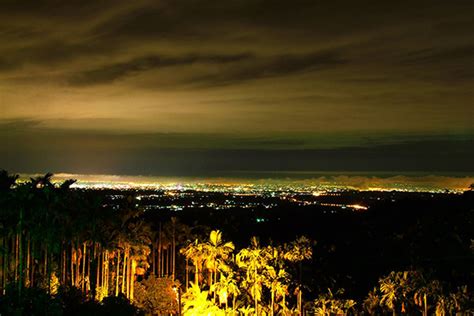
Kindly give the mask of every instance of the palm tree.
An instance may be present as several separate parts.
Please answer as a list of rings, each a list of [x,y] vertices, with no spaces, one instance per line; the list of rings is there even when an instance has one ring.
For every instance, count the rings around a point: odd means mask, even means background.
[[[338,290],[334,296],[333,292],[328,288],[328,293],[320,295],[313,303],[313,310],[315,315],[329,316],[332,315],[347,315],[348,311],[353,308],[356,304],[355,300],[337,298],[337,296],[343,294],[344,290]]]
[[[233,273],[231,271],[226,277],[226,279],[227,291],[230,296],[232,296],[232,309],[234,310],[236,309],[236,305],[238,294],[239,296],[241,292],[239,288],[239,285]]]
[[[3,192],[8,191],[15,186],[17,179],[18,181],[19,175],[10,175],[7,171],[2,169],[1,171],[0,169],[0,192],[3,191]]]
[[[206,266],[210,273],[210,280],[209,285],[211,288],[213,283],[217,282],[217,277],[218,271],[226,268],[226,262],[235,248],[234,244],[231,242],[224,242],[222,238],[222,232],[218,230],[213,230],[210,234],[208,242],[203,245],[203,249],[204,253]]]
[[[472,306],[472,295],[470,295],[467,286],[463,286],[458,288],[457,292],[446,295],[438,295],[437,300],[435,311],[435,316],[456,315],[463,315],[467,314],[471,315],[473,311]]]
[[[199,243],[198,239],[197,238],[194,242],[190,243],[185,247],[180,250],[180,251],[185,257],[193,262],[195,269],[195,279],[194,284],[198,286],[199,286],[199,283],[200,269],[205,258],[203,248],[203,244]]]
[[[428,316],[429,305],[428,300],[432,301],[433,303],[438,300],[441,295],[441,286],[439,282],[435,280],[433,281],[427,282],[423,279],[423,284],[414,289],[415,291],[414,297],[415,305],[422,308],[422,316]]]
[[[275,301],[275,297],[277,296],[285,297],[288,289],[288,279],[289,275],[284,269],[280,269],[277,271],[274,267],[270,266],[265,270],[265,282],[266,286],[270,289],[271,298],[270,311],[270,315],[274,316]],[[282,304],[285,305],[285,303]]]
[[[219,300],[219,306],[224,305],[227,310],[228,306],[228,300],[229,294],[227,290],[228,286],[227,285],[227,281],[224,275],[221,274],[220,279],[218,282],[213,283],[210,287],[210,292],[213,293],[218,296]]]
[[[251,237],[251,247],[242,249],[237,255],[236,260],[238,267],[246,269],[246,278],[244,284],[250,285],[250,293],[254,301],[255,314],[259,314],[258,304],[261,299],[262,295],[262,284],[264,280],[263,276],[261,272],[267,266],[268,258],[266,254],[264,249],[260,247],[257,237]]]
[[[0,256],[2,264],[0,268],[1,281],[0,288],[4,293],[7,283],[9,282],[9,262],[12,260],[10,255],[12,248],[12,239],[17,237],[19,222],[16,199],[17,201],[17,194],[13,189],[15,186],[19,175],[10,175],[6,170],[0,170],[0,203],[1,207],[0,218],[0,236],[1,240],[0,249]]]
[[[388,277],[379,280],[380,289],[382,296],[380,301],[381,305],[387,306],[392,311],[393,315],[396,315],[396,304],[400,298],[398,293],[399,289],[399,285],[397,281],[398,277],[392,272]]]
[[[415,292],[419,285],[421,276],[417,271],[410,271],[396,272],[392,271],[389,275],[379,280],[379,286],[381,294],[381,298],[380,303],[390,309],[394,315],[396,314],[397,306],[399,306],[402,313],[406,312],[407,306],[410,302],[409,297],[413,297]]]
[[[379,296],[376,288],[375,288],[371,291],[370,291],[367,297],[364,301],[364,307],[368,312],[371,315],[375,314],[376,311],[380,305],[380,296]]]
[[[38,188],[38,189],[46,187],[54,187],[54,185],[52,182],[53,173],[51,173],[49,172],[42,176],[38,176],[34,178],[30,178],[31,185],[34,187]]]
[[[226,311],[228,308],[228,301],[229,297],[232,297],[232,310],[235,310],[237,297],[240,293],[239,287],[232,271],[230,271],[227,275],[221,274],[219,281],[214,283],[211,287],[211,292],[216,293],[219,298],[219,305],[225,304]]]
[[[294,241],[288,245],[285,245],[285,251],[283,255],[284,259],[294,263],[298,263],[298,274],[297,297],[297,302],[299,313],[301,314],[303,313],[302,290],[302,273],[303,271],[302,266],[302,262],[305,260],[311,259],[313,254],[312,249],[314,242],[308,238],[304,236],[300,236]]]

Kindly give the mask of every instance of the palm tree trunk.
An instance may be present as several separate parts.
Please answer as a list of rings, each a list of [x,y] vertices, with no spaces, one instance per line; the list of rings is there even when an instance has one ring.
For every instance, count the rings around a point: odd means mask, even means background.
[[[35,244],[34,240],[30,243],[32,244],[31,249],[32,247],[32,256],[31,272],[31,276],[30,287],[34,287],[35,273],[35,264],[34,260],[35,254]]]
[[[257,292],[257,285],[256,281],[257,275],[258,275],[256,266],[255,265],[254,272],[255,281],[254,286],[254,294],[255,312],[257,316],[258,314],[258,309]]]
[[[90,249],[88,258],[87,263],[87,277],[86,292],[87,294],[90,293],[91,287],[91,262],[92,250]]]
[[[83,256],[83,254],[78,240],[76,240],[76,254],[77,252],[75,267],[75,273],[76,273],[75,277],[75,281],[76,283],[75,285],[78,289],[80,286],[80,268],[81,260]]]
[[[23,233],[23,208],[20,208],[20,214],[19,227],[18,225],[19,233],[18,231],[19,237],[19,282],[18,284],[19,294],[20,298],[22,293],[24,275],[23,262],[23,237],[22,239]]]
[[[185,262],[185,270],[186,268],[185,274],[186,290],[188,289],[189,279],[189,270],[188,261],[188,257],[186,257]]]
[[[2,244],[4,251],[2,254],[2,274],[1,287],[2,289],[1,294],[5,295],[5,288],[7,283],[8,271],[8,261],[9,257],[8,240],[5,236],[2,240]]]
[[[125,290],[126,276],[127,258],[127,252],[125,249],[124,256],[123,264],[122,277],[122,282],[121,293],[125,294]]]
[[[71,251],[70,264],[71,282],[71,286],[74,286],[75,284],[75,280],[74,275],[75,277],[74,268],[75,258],[77,255],[77,253],[75,249],[73,244],[71,244]]]
[[[102,265],[103,263],[102,272],[102,284],[104,297],[108,296],[108,255],[107,251],[109,250],[105,250],[102,255]]]
[[[217,282],[217,278],[218,270],[217,263],[215,263],[214,270],[214,279],[213,284],[216,284]]]
[[[8,247],[8,242],[5,237],[4,242],[3,240],[5,250],[3,258],[3,267],[2,294],[5,294],[5,287],[6,287],[9,270],[8,268],[9,254],[9,249],[5,249]]]
[[[102,271],[101,275],[102,293],[105,293],[106,286],[105,277],[106,273],[105,262],[105,252],[102,252],[101,255],[102,265],[101,269]]]
[[[256,292],[257,290],[256,285],[253,286],[255,286],[254,291],[254,298],[255,312],[257,316],[258,314],[258,304]]]
[[[301,286],[298,291],[298,311],[299,315],[302,315],[302,293]]]
[[[172,278],[174,282],[175,277],[175,273],[176,271],[175,267],[176,263],[176,245],[175,228],[175,224],[173,221],[173,231],[172,248]]]
[[[216,284],[217,282],[217,265],[215,262],[214,266],[213,277],[214,277],[213,282],[213,284]],[[214,291],[214,300],[215,302],[217,298],[216,295],[216,291]]]
[[[166,276],[166,249],[163,248],[162,251],[162,276]]]
[[[101,287],[100,280],[100,276],[101,260],[100,249],[97,249],[97,259],[96,276],[96,285],[95,287],[96,293],[98,289],[99,291],[100,285]]]
[[[157,276],[160,277],[162,276],[162,252],[161,245],[161,241],[159,238],[158,243],[158,249],[157,266]]]
[[[135,259],[132,259],[131,269],[131,273],[130,282],[131,282],[130,289],[130,301],[133,301],[134,297],[134,281],[136,269],[136,263]]]
[[[272,289],[271,292],[271,316],[274,316],[274,300],[275,296],[274,293],[275,295],[274,289]]]
[[[47,242],[45,246],[44,257],[44,277],[46,278],[48,286],[48,294],[49,292],[49,286],[50,280],[48,278],[48,246]]]
[[[3,288],[4,270],[4,262],[5,254],[6,250],[4,246],[4,238],[1,239],[2,250],[3,250],[0,254],[0,293],[4,294],[3,293]]]
[[[62,284],[65,285],[66,285],[67,267],[67,256],[66,251],[67,249],[65,241],[63,240],[62,244],[62,248],[61,255],[62,256],[61,275]]]
[[[120,250],[117,250],[117,258],[116,275],[116,281],[115,296],[118,296],[119,292],[119,285],[120,261]]]
[[[31,263],[30,265],[31,257],[31,238],[28,233],[27,246],[26,270],[25,283],[26,287],[30,286],[30,271]]]
[[[105,256],[106,262],[105,260],[106,267],[105,272],[106,270],[105,277],[105,284],[106,292],[105,292],[108,297],[109,293],[109,288],[110,272],[110,268],[109,251],[107,250],[106,249]]]
[[[195,283],[198,287],[199,285],[199,269],[197,261],[195,264]]]
[[[86,246],[86,242],[83,242],[83,249],[82,272],[82,292],[85,293],[85,281],[86,263],[86,254],[87,256],[86,250],[87,252]]]
[[[53,260],[52,255],[48,250],[48,243],[46,246],[46,273],[48,285],[48,294],[51,294],[51,270],[52,262]]]
[[[131,268],[132,260],[129,256],[129,264],[127,266],[127,278],[126,295],[129,300],[130,298],[130,288],[131,272]]]
[[[156,267],[155,248],[155,244],[153,241],[152,244],[151,254],[152,268],[152,274],[156,275],[156,269],[155,271]]]
[[[427,296],[425,292],[424,297],[424,316],[428,316],[428,309],[427,300]]]
[[[168,258],[169,260],[168,255],[168,250],[167,248],[164,252],[164,263],[165,267],[164,265],[165,276],[168,276],[169,274],[169,269]]]
[[[19,245],[18,240],[19,239],[18,234],[15,234],[15,238],[14,243],[15,243],[14,247],[15,251],[15,263],[14,267],[15,281],[16,283],[18,280],[18,256],[19,252],[18,249]]]
[[[162,250],[162,230],[161,221],[159,224],[159,229],[158,254],[158,261],[159,269],[158,273],[159,277],[162,277],[163,275],[163,264],[162,255],[163,257]]]

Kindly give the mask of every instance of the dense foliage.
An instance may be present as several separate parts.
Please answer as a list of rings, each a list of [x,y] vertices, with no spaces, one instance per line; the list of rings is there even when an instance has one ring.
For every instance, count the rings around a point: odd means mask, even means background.
[[[71,189],[74,179],[58,184],[53,184],[51,173],[24,183],[17,183],[17,177],[2,170],[0,176],[0,314],[11,315],[158,315],[171,314],[198,315],[299,315],[303,313],[316,315],[371,314],[399,313],[446,315],[473,311],[472,294],[467,286],[434,278],[432,271],[423,272],[415,265],[382,275],[363,300],[340,288],[337,281],[331,288],[321,288],[326,282],[314,268],[325,266],[321,261],[326,255],[312,239],[302,236],[290,241],[273,241],[269,239],[264,243],[252,236],[248,245],[236,244],[226,239],[220,230],[212,230],[197,222],[186,224],[174,216],[160,218],[141,209],[132,195],[114,201],[104,193],[88,190]],[[330,271],[322,272],[331,277]],[[319,287],[312,287],[318,281]]]

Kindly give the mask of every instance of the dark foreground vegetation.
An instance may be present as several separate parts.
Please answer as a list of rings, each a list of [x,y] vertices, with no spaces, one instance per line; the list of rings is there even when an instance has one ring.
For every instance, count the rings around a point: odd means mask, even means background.
[[[303,315],[403,314],[410,315],[470,315],[474,311],[472,291],[474,258],[473,249],[474,193],[468,190],[463,195],[441,194],[429,199],[412,197],[393,202],[383,203],[364,212],[325,213],[306,208],[263,210],[189,210],[181,212],[161,211],[143,211],[131,192],[126,192],[124,198],[112,201],[108,191],[72,189],[73,180],[52,184],[50,174],[18,185],[17,176],[1,171],[0,178],[0,315]]]

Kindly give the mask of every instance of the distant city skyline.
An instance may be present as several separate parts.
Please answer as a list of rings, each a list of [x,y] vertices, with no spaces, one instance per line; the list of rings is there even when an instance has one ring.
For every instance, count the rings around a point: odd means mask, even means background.
[[[444,173],[474,173],[474,78],[473,1],[279,1],[157,1],[153,0],[109,1],[5,1],[0,7],[0,168],[22,173],[61,172],[103,174],[138,174],[162,176],[219,176],[234,172],[377,171]]]
[[[314,191],[351,190],[388,191],[434,192],[438,193],[447,191],[456,192],[462,192],[469,190],[474,181],[474,174],[440,175],[409,173],[402,175],[391,173],[336,172],[304,173],[242,173],[236,172],[232,175],[201,177],[197,176],[165,177],[137,175],[85,174],[57,173],[53,177],[53,181],[60,183],[69,179],[78,180],[73,186],[83,188],[147,189],[186,190],[208,190],[227,191],[241,190],[274,191],[280,189]],[[44,174],[20,174],[19,182],[27,182],[31,179]]]

